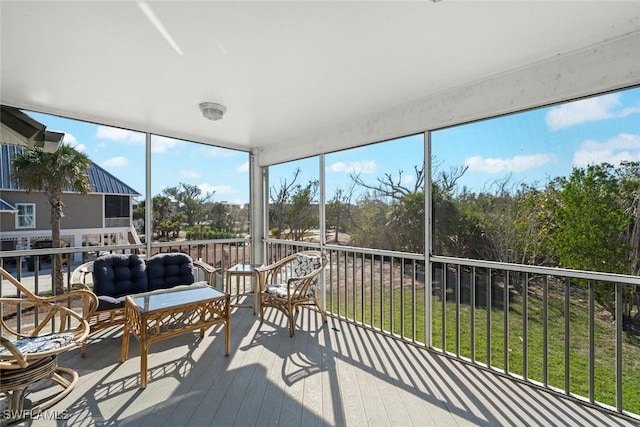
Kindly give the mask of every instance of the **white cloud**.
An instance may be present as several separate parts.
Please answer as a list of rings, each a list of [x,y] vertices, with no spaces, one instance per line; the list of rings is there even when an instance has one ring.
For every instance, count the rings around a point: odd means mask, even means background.
[[[211,185],[207,183],[203,183],[198,185],[204,195],[205,194],[215,192],[216,195],[227,194],[234,192],[232,187],[228,185]]]
[[[125,166],[128,164],[128,160],[124,157],[118,156],[119,157],[114,157],[106,160],[101,163],[100,165],[104,167],[120,167]]]
[[[640,113],[640,107],[628,107],[623,109],[618,113],[618,117],[624,118],[630,115]]]
[[[179,172],[179,176],[193,179],[198,178],[202,175],[198,172],[194,170],[180,170]]]
[[[365,160],[367,161],[345,163],[343,162],[337,162],[331,165],[329,169],[333,172],[338,172],[353,173],[357,174],[362,173],[367,174],[376,173],[377,167],[375,161],[371,160]]]
[[[415,177],[412,175],[406,175],[402,177],[402,183],[406,184],[410,184],[414,182],[415,181]]]
[[[578,151],[574,152],[573,166],[578,167],[583,167],[594,164],[599,164],[605,162],[609,163],[615,166],[620,164],[623,161],[640,161],[640,135],[630,134],[620,134],[602,143],[591,140],[587,140],[583,142]]]
[[[239,173],[245,173],[249,171],[249,161],[246,161],[235,170]]]
[[[64,133],[63,142],[64,144],[68,145],[73,146],[77,145],[78,142],[76,137],[73,134],[69,133]]]
[[[73,134],[69,133],[64,133],[63,142],[64,144],[72,147],[78,151],[81,152],[85,152],[87,148],[84,144],[80,144],[77,139]]]
[[[551,162],[555,162],[557,158],[555,154],[533,154],[531,155],[520,155],[509,158],[484,158],[480,156],[471,157],[465,160],[464,164],[469,167],[469,171],[489,173],[519,172],[540,167]]]
[[[105,139],[124,142],[129,143],[143,143],[145,140],[145,136],[143,133],[130,131],[128,130],[118,128],[114,128],[100,125],[97,129],[96,134],[96,138]]]
[[[217,158],[230,157],[235,156],[238,152],[228,149],[224,149],[224,148],[202,145],[201,149],[197,151],[199,155],[200,154],[204,157]]]
[[[619,94],[609,94],[601,96],[585,99],[564,104],[560,106],[553,108],[546,114],[545,119],[548,128],[553,131],[558,130],[582,123],[601,120],[616,117],[625,117],[631,114],[640,112],[640,108],[636,107],[630,107],[617,111],[615,109],[621,105]]]
[[[185,144],[185,141],[178,140],[166,137],[154,136],[151,142],[151,153],[165,153],[168,149],[179,146]]]

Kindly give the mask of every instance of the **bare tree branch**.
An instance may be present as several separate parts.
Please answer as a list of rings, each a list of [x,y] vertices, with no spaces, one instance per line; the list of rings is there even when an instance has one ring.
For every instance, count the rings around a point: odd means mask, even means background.
[[[412,188],[406,186],[403,179],[403,171],[399,170],[396,179],[390,173],[385,173],[383,177],[377,177],[377,185],[368,184],[362,180],[360,173],[350,173],[349,176],[354,183],[359,186],[373,191],[378,195],[391,198],[395,200],[399,200],[408,195],[419,191],[423,188],[425,175],[425,166],[423,162],[422,167],[414,166],[414,170],[416,179]]]

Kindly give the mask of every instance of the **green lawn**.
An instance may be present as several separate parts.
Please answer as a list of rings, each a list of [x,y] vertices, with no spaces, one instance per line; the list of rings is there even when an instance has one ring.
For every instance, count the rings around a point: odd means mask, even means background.
[[[372,296],[369,290],[353,294],[353,287],[348,291],[332,295],[332,311],[353,319],[403,336],[410,340],[425,342],[424,310],[424,290],[381,289],[375,282],[371,288],[376,290]],[[508,358],[504,358],[504,313],[502,301],[492,309],[490,315],[491,365],[502,370],[508,365],[508,370],[517,375],[523,375],[524,336],[523,331],[523,303],[521,294],[511,292],[509,304],[508,327]],[[584,300],[572,297],[570,301],[569,339],[570,355],[569,366],[570,392],[585,397],[589,397],[589,358],[588,308]],[[596,400],[615,407],[615,323],[605,316],[595,321],[595,380],[594,395]],[[565,333],[564,310],[564,298],[562,292],[550,292],[549,298],[547,331],[548,337],[548,385],[564,390],[565,380],[564,338]],[[530,289],[527,305],[528,344],[527,378],[543,383],[543,344],[542,297]],[[459,316],[460,327],[459,352],[461,356],[474,359],[484,365],[487,361],[487,309],[479,306],[475,308],[475,352],[471,355],[471,308],[469,304],[461,304]],[[625,336],[623,347],[623,407],[625,411],[640,414],[640,347]],[[434,296],[432,303],[433,309],[432,342],[434,347],[456,353],[456,303],[449,300],[445,305],[445,317],[441,298]],[[443,323],[445,326],[445,342],[443,343]]]

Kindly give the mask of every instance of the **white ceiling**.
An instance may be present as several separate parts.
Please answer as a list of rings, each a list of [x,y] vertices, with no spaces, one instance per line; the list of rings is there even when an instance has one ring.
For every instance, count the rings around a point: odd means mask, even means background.
[[[294,1],[281,2],[85,1],[1,1],[0,6],[1,65],[0,100],[3,104],[157,134],[241,149],[269,146],[322,131],[384,109],[447,91],[637,32],[640,28],[640,3],[636,1],[455,1],[424,1],[330,2]],[[197,105],[204,101],[222,103],[229,109],[221,121],[204,120]],[[152,24],[154,14],[173,44]]]

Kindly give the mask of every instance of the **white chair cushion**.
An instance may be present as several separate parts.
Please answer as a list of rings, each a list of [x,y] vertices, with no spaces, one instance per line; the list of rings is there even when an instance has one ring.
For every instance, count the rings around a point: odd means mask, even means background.
[[[267,285],[265,291],[270,294],[276,296],[280,298],[286,298],[287,296],[287,285],[285,284],[273,284],[271,285]]]
[[[280,298],[287,298],[287,284],[281,282],[286,282],[288,277],[301,277],[309,274],[321,266],[322,262],[320,257],[297,253],[295,260],[291,262],[290,267],[280,272],[277,278],[280,283],[270,284],[265,287],[265,292]],[[313,297],[315,294],[315,288],[317,284],[317,278],[314,278],[307,294],[307,297]]]
[[[72,342],[74,336],[73,333],[57,333],[55,334],[49,334],[40,336],[21,338],[12,342],[23,355],[49,351],[64,347],[68,345]],[[10,356],[9,351],[3,348],[0,352],[0,356]]]
[[[293,264],[293,270],[296,277],[304,276],[309,274],[321,266],[321,261],[320,257],[316,256],[310,256],[303,254],[298,253],[296,256],[296,260]]]

